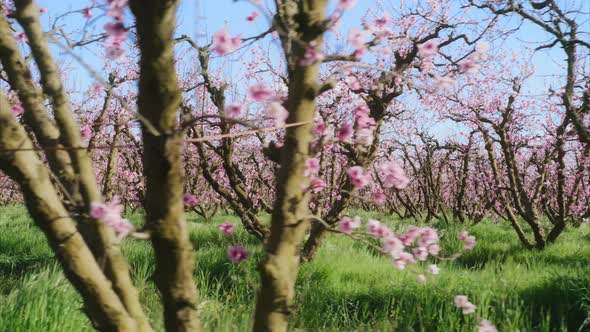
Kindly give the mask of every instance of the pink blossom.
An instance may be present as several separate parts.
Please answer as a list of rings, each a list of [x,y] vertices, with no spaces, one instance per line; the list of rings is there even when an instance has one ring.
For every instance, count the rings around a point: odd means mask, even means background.
[[[394,268],[401,270],[405,269],[406,265],[416,263],[415,259],[414,258],[410,253],[406,252],[402,252],[396,258],[394,255],[393,262]]]
[[[438,266],[434,264],[430,264],[432,265],[429,265],[427,270],[430,274],[437,275],[439,274],[440,270]]]
[[[125,55],[126,53],[122,48],[118,47],[108,47],[106,50],[106,57],[111,60],[117,60],[122,59]]]
[[[230,33],[228,29],[223,29],[213,34],[212,39],[213,51],[222,56],[235,50],[239,48],[242,42],[240,36],[231,37]]]
[[[321,136],[324,135],[326,128],[326,127],[325,123],[321,117],[317,117],[316,120],[314,131],[315,135]]]
[[[90,139],[90,138],[92,134],[92,130],[90,126],[89,125],[85,125],[85,126],[81,128],[80,133],[82,140],[86,141],[86,140]]]
[[[342,11],[348,10],[350,9],[356,4],[356,0],[338,0],[337,4],[337,8]]]
[[[116,233],[120,235],[121,236],[125,236],[133,230],[133,225],[126,219],[121,219],[120,221],[112,225],[112,227]]]
[[[91,90],[93,93],[98,94],[102,92],[103,91],[103,87],[101,83],[96,83],[92,85]]]
[[[388,13],[384,13],[384,15],[380,18],[376,18],[373,22],[374,27],[379,30],[383,30],[388,28],[388,26],[392,24],[392,18],[390,14]]]
[[[464,244],[464,248],[468,250],[472,250],[475,246],[476,244],[476,240],[475,236],[471,236],[473,235],[466,237]]]
[[[105,204],[101,202],[93,202],[91,203],[90,212],[90,216],[95,219],[101,219],[105,216],[107,212]]]
[[[248,251],[242,246],[234,246],[236,247],[231,247],[227,249],[227,255],[230,260],[235,263],[239,263],[244,260],[248,259],[249,255]]]
[[[432,41],[428,41],[425,43],[417,45],[418,50],[421,57],[425,58],[429,58],[434,56],[439,53],[438,52],[438,44],[431,40]]]
[[[360,189],[364,187],[370,183],[371,181],[371,177],[370,173],[365,170],[360,166],[355,166],[348,168],[347,173],[348,177],[349,176],[354,187],[354,189]]]
[[[425,227],[420,230],[421,234],[421,236],[418,242],[419,245],[425,247],[432,244],[436,244],[439,243],[439,239],[438,232],[434,229],[429,227]]]
[[[478,73],[481,67],[481,65],[477,63],[474,59],[470,58],[467,58],[460,63],[460,69],[462,73],[470,74],[474,74]]]
[[[127,4],[127,0],[109,0],[107,1],[109,8],[107,12],[107,16],[115,18],[120,21],[121,21],[124,13],[124,10]]]
[[[304,176],[309,177],[313,175],[317,175],[320,169],[320,163],[319,159],[315,158],[310,158],[305,161],[304,166]]]
[[[347,40],[349,44],[350,44],[352,48],[358,51],[360,50],[361,51],[366,49],[365,40],[366,36],[366,32],[356,29],[352,29],[349,33]]]
[[[312,177],[310,181],[310,185],[309,187],[312,192],[313,193],[317,193],[321,191],[325,188],[326,185],[324,181],[320,178],[316,176],[312,176]]]
[[[121,41],[126,40],[129,33],[129,32],[121,22],[109,22],[104,25],[104,29],[108,36],[111,40],[120,42]]]
[[[92,16],[92,9],[90,7],[86,7],[81,11],[84,17],[88,19],[92,18],[93,14]]]
[[[427,248],[423,247],[415,247],[417,248],[413,248],[412,251],[414,255],[415,258],[420,261],[425,261],[428,257],[428,252]]]
[[[24,109],[22,105],[23,104],[16,104],[11,107],[11,112],[16,116],[20,115],[24,113]]]
[[[373,128],[361,128],[356,130],[354,139],[355,143],[363,145],[370,145],[373,143],[374,139],[374,133]]]
[[[410,226],[407,232],[403,234],[399,235],[399,237],[402,242],[405,246],[410,246],[420,234],[420,228],[418,228],[414,226]]]
[[[385,194],[381,191],[379,190],[377,190],[371,193],[371,198],[374,203],[380,205],[384,203],[386,198]]]
[[[224,223],[218,225],[219,230],[225,235],[229,235],[233,233],[234,231],[233,225],[232,224],[228,222],[224,222]]]
[[[460,232],[457,236],[458,239],[462,241],[464,241],[469,235],[467,231],[464,230]]]
[[[360,82],[356,76],[350,75],[346,77],[344,82],[345,82],[348,87],[352,90],[359,90],[363,87],[362,86]]]
[[[45,7],[39,7],[39,13],[42,14],[46,14],[48,11],[49,10]]]
[[[401,240],[395,236],[391,235],[382,239],[382,246],[384,251],[395,259],[395,258],[399,258],[405,253],[404,251],[405,247]],[[407,256],[403,259],[408,260]],[[413,260],[413,257],[410,259]]]
[[[268,104],[267,111],[268,117],[274,120],[275,121],[275,125],[281,127],[285,125],[289,115],[289,112],[283,106],[283,105],[278,102],[272,102]]]
[[[419,274],[416,279],[418,281],[416,282],[423,283],[427,281],[427,280],[426,276],[422,274]]]
[[[427,249],[428,249],[428,253],[433,256],[437,256],[440,252],[441,249],[439,245],[435,244],[431,244],[433,245],[429,245]]]
[[[27,42],[28,40],[28,38],[25,32],[18,32],[20,33],[16,33],[16,39],[22,42]]]
[[[325,54],[316,48],[311,46],[306,48],[303,58],[300,63],[303,66],[307,66],[315,64],[321,62],[325,59]]]
[[[480,319],[479,323],[478,324],[478,332],[496,332],[498,331],[496,327],[488,320],[484,319]]]
[[[343,219],[339,221],[339,230],[344,233],[349,234],[351,234],[353,230],[359,228],[361,224],[361,219],[357,216],[352,219],[348,217],[341,218]]]
[[[461,295],[457,295],[454,299],[455,306],[462,309],[463,314],[469,314],[474,312],[477,308],[475,305],[468,301],[468,300],[467,296]]]
[[[408,184],[410,180],[405,174],[404,170],[396,162],[392,161],[388,161],[380,165],[379,168],[382,174],[382,181],[385,188],[389,188],[404,189]]]
[[[193,195],[189,193],[185,193],[183,196],[183,203],[186,208],[191,208],[196,205],[197,205],[198,202],[197,198]]]
[[[447,89],[454,85],[456,81],[450,77],[448,76],[442,76],[434,75],[434,77],[435,83],[437,87],[443,90]]]
[[[274,97],[275,93],[265,85],[261,83],[257,83],[249,87],[249,94],[251,98],[258,102],[261,102],[266,101]]]
[[[249,23],[253,23],[257,18],[259,15],[259,13],[255,11],[250,14],[250,15],[246,17],[246,19]]]
[[[241,104],[236,103],[232,103],[225,107],[225,114],[228,116],[232,117],[236,117],[240,116],[241,112],[242,112],[242,108]]]
[[[90,216],[95,219],[101,220],[104,224],[112,228],[119,234],[124,236],[131,231],[133,227],[128,220],[121,217],[122,210],[123,210],[117,198],[114,198],[112,201],[104,203],[102,202],[92,202],[90,208]]]
[[[368,234],[376,238],[380,238],[384,237],[385,229],[386,231],[386,226],[382,224],[378,221],[373,219],[369,219],[367,225]]]
[[[344,123],[340,128],[337,135],[338,137],[338,141],[342,142],[352,137],[353,131],[352,126],[349,124]]]

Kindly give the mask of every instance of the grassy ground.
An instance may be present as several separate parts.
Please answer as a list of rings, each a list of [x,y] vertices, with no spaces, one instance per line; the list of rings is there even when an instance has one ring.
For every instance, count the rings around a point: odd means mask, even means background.
[[[485,223],[469,229],[478,239],[478,246],[455,262],[440,263],[441,274],[426,284],[417,284],[414,273],[394,271],[387,259],[375,255],[363,245],[334,234],[322,248],[315,261],[302,267],[297,286],[297,304],[292,326],[295,331],[475,331],[475,315],[463,316],[452,303],[455,294],[466,294],[478,308],[477,314],[494,322],[501,331],[590,331],[590,319],[586,328],[581,327],[590,314],[590,241],[588,225],[567,231],[556,244],[541,252],[523,250],[512,231],[504,225]],[[82,311],[80,299],[64,278],[39,230],[33,227],[24,208],[1,208],[0,213],[0,332],[15,332],[91,331]],[[195,280],[200,290],[203,322],[207,331],[246,331],[250,325],[257,280],[255,261],[260,258],[260,248],[256,241],[240,231],[231,239],[222,237],[214,225],[227,220],[237,221],[233,216],[217,216],[212,224],[204,224],[191,215],[191,238],[198,250]],[[161,311],[157,293],[150,279],[154,266],[149,245],[144,242],[130,241],[124,245],[124,250],[132,265],[133,273],[149,315],[155,323],[158,330],[162,330]],[[253,254],[253,259],[239,266],[228,263],[224,249],[234,241],[245,245]],[[458,228],[443,228],[442,233],[446,249],[457,249],[459,244],[454,238]],[[139,221],[141,216],[133,214],[132,219]],[[400,222],[388,220],[392,226]]]

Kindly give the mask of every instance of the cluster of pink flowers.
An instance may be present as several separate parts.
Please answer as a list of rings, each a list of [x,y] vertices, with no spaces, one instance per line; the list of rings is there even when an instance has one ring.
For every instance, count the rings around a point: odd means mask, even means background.
[[[16,104],[11,107],[11,112],[16,116],[18,116],[24,113],[24,109],[22,105],[22,104],[18,103],[20,104]]]
[[[106,225],[114,229],[116,233],[123,237],[133,230],[133,225],[126,219],[121,216],[122,211],[122,207],[116,197],[112,201],[104,203],[102,202],[95,202],[91,203],[90,216],[95,219],[102,221]]]
[[[439,51],[438,44],[432,40],[425,43],[417,45],[418,51],[420,55],[423,59],[427,59],[431,60],[431,58],[438,54]]]
[[[85,7],[81,12],[84,17],[88,19],[92,18],[92,11],[91,7]]]
[[[249,253],[244,247],[240,245],[229,247],[226,251],[227,256],[229,260],[236,264],[241,262],[249,258]],[[234,228],[232,224],[228,222],[223,223],[218,225],[218,229],[222,232],[223,235],[228,236],[234,233]]]
[[[353,29],[349,32],[347,40],[351,47],[355,50],[354,55],[358,58],[362,57],[367,51],[367,46],[365,40],[367,36],[367,31],[363,30]]]
[[[318,176],[320,168],[320,161],[316,158],[310,158],[305,161],[304,168],[304,176],[310,178],[310,184],[308,188],[313,193],[317,193],[323,190],[326,185],[324,181]]]
[[[276,95],[274,91],[269,88],[269,87],[262,83],[257,83],[250,86],[248,90],[248,94],[254,101],[259,102],[265,102],[267,107],[267,115],[270,119],[274,120],[276,126],[285,126],[289,114],[281,102],[281,98]]]
[[[191,208],[198,204],[198,202],[197,198],[193,195],[189,193],[185,193],[183,196],[183,203],[186,209],[187,208]]]
[[[428,227],[423,227],[409,226],[406,231],[396,236],[385,224],[373,219],[368,219],[366,235],[380,240],[383,253],[387,254],[392,260],[393,267],[402,271],[409,264],[414,264],[421,261],[426,261],[429,256],[438,257],[441,250],[439,245],[440,239],[438,233],[435,229]],[[350,234],[356,229],[360,228],[363,225],[361,220],[358,216],[353,218],[347,217],[342,218],[338,224],[338,231],[346,234]],[[427,274],[436,275],[440,274],[440,268],[434,264],[430,264],[426,269]],[[416,279],[420,282],[424,282],[428,278],[423,274],[419,274]]]
[[[470,250],[474,248],[476,244],[476,237],[472,235],[469,235],[467,231],[463,231],[458,234],[457,238],[462,241],[464,242],[464,248]]]
[[[356,0],[338,0],[337,5],[338,10],[343,11],[351,9],[356,3]]]
[[[227,249],[227,255],[230,260],[235,263],[239,263],[249,258],[249,252],[242,246],[235,246]]]
[[[108,9],[107,14],[107,16],[115,18],[118,22],[122,21],[123,16],[125,7],[127,6],[127,0],[107,0]]]
[[[90,126],[88,125],[86,125],[81,128],[80,133],[82,140],[86,142],[87,141],[89,140],[92,135],[92,130]]]
[[[246,19],[249,23],[253,23],[257,18],[259,16],[258,12],[255,11],[250,14],[250,15],[246,17]]]
[[[354,108],[355,124],[355,142],[360,144],[367,145],[371,145],[374,139],[374,135],[373,133],[376,127],[376,124],[373,118],[369,116],[369,108],[364,104],[359,104]]]
[[[353,218],[346,217],[342,218],[339,223],[339,231],[340,231],[347,234],[351,234],[353,230],[359,228],[361,225],[361,221],[360,217],[357,216]]]
[[[454,299],[454,303],[456,307],[461,309],[463,314],[467,315],[475,312],[477,308],[474,304],[469,301],[467,296],[463,295],[457,295]],[[497,332],[497,328],[488,320],[480,318],[478,318],[478,332]]]
[[[325,54],[314,45],[310,45],[310,46],[306,48],[304,54],[303,58],[300,63],[303,66],[307,66],[322,62],[325,58]]]
[[[469,314],[474,313],[477,308],[473,303],[469,302],[467,296],[463,295],[456,295],[454,299],[455,306],[462,309],[463,314]]]
[[[475,52],[470,56],[464,60],[459,64],[461,72],[469,74],[474,74],[478,73],[481,67],[481,63],[487,59],[487,53],[489,49],[489,45],[484,42],[478,42],[475,47]]]
[[[371,178],[371,174],[360,166],[355,166],[348,168],[346,172],[350,179],[355,189],[356,190],[361,189],[371,183],[372,179]]]
[[[406,175],[402,167],[397,163],[393,161],[388,161],[379,165],[380,177],[384,187],[388,189],[389,188],[403,189],[406,188],[410,180]]]
[[[380,205],[384,203],[386,199],[386,196],[384,192],[380,190],[376,190],[371,193],[371,200],[376,204]]]
[[[242,42],[240,35],[232,37],[228,29],[223,29],[213,34],[212,39],[213,51],[222,56],[233,51],[237,49],[241,46]]]
[[[107,35],[107,57],[112,60],[116,60],[121,58],[125,56],[125,51],[122,47],[123,42],[127,39],[129,32],[124,26],[122,22],[116,21],[118,22],[110,22],[105,24],[104,28]]]
[[[233,225],[232,224],[228,222],[224,222],[224,223],[218,225],[218,227],[223,234],[226,235],[231,235],[234,231]]]
[[[264,102],[269,100],[275,97],[275,95],[274,91],[267,87],[265,84],[261,83],[257,83],[255,84],[250,86],[249,89],[249,96],[255,101],[260,102]]]
[[[343,142],[347,140],[352,137],[353,131],[352,125],[345,123],[338,129],[337,135],[338,141]]]
[[[242,111],[242,105],[237,103],[231,103],[225,107],[225,115],[232,117],[238,117],[241,115]]]
[[[498,331],[496,327],[488,320],[484,319],[480,319],[478,325],[478,332],[496,332]]]

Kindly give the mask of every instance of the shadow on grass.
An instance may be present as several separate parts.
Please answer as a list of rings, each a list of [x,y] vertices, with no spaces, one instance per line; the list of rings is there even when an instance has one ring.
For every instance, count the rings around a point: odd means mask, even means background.
[[[543,320],[543,315],[547,315],[551,316],[550,325],[550,331],[558,330],[564,321],[568,331],[578,331],[581,326],[590,315],[590,290],[588,286],[590,283],[590,277],[585,277],[579,278],[564,276],[557,276],[542,283],[525,289],[518,294],[531,309],[533,326],[539,326]]]

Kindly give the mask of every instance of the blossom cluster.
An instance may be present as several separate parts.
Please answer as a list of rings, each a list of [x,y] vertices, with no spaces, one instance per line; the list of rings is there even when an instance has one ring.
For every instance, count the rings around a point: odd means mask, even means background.
[[[92,202],[90,209],[90,216],[95,219],[99,220],[114,230],[118,234],[123,237],[130,233],[133,229],[133,225],[126,219],[121,216],[123,208],[118,199],[115,198],[109,202]]]
[[[107,3],[108,7],[107,16],[115,18],[115,22],[109,22],[104,25],[104,29],[107,36],[106,41],[106,57],[112,60],[117,60],[123,58],[125,55],[125,51],[123,48],[123,44],[127,39],[129,32],[123,23],[123,18],[124,10],[127,5],[127,0],[108,0]],[[83,13],[85,17],[91,17],[90,8],[86,8]]]

